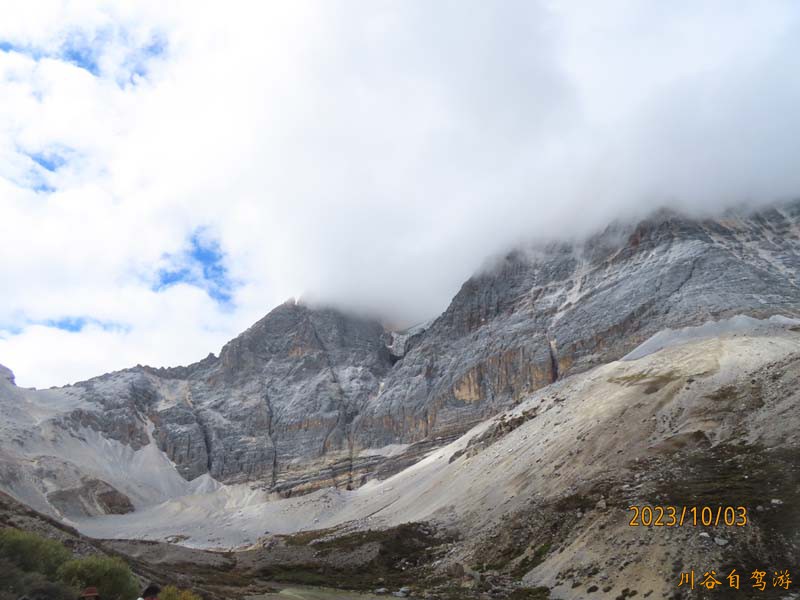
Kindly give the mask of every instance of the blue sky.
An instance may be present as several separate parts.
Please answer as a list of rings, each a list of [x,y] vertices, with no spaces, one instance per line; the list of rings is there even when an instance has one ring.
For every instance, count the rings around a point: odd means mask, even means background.
[[[231,279],[225,263],[225,256],[217,239],[209,236],[209,231],[201,229],[193,232],[189,237],[186,249],[178,255],[165,255],[164,260],[172,265],[158,270],[157,279],[153,289],[159,291],[177,284],[186,284],[199,287],[207,292],[209,296],[221,305],[230,305],[233,297],[234,283]]]
[[[29,155],[32,160],[44,169],[51,172],[55,172],[67,162],[65,157],[58,153],[51,151],[47,152],[42,152],[34,153]]]
[[[44,59],[60,60],[86,71],[95,77],[112,75],[120,85],[135,84],[139,78],[143,78],[147,76],[154,61],[164,60],[169,49],[166,35],[159,31],[153,31],[143,40],[134,39],[122,24],[110,24],[97,29],[85,29],[78,26],[60,33],[57,40],[46,40],[44,44],[39,44],[9,39],[0,39],[0,52],[12,52],[27,56],[37,61]],[[113,60],[107,55],[114,54]]]
[[[125,326],[121,324],[110,322],[102,322],[95,320],[90,317],[63,317],[55,320],[46,320],[39,324],[47,327],[51,327],[65,331],[72,332],[79,332],[88,326],[97,326],[107,331],[120,330],[126,330]]]

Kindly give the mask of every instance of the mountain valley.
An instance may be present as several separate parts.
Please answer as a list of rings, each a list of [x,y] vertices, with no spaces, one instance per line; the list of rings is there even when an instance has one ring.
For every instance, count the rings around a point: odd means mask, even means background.
[[[662,211],[638,223],[615,223],[585,241],[528,246],[510,252],[467,281],[439,318],[406,332],[387,331],[381,323],[336,309],[288,301],[203,361],[180,368],[138,366],[60,388],[36,390],[17,387],[11,370],[0,366],[0,490],[45,517],[74,528],[147,569],[181,572],[215,597],[263,593],[272,581],[370,591],[383,588],[429,598],[575,598],[684,597],[680,572],[790,568],[800,563],[800,461],[800,201],[754,212],[699,219]],[[746,507],[747,526],[630,527],[631,506]],[[219,566],[234,587],[221,593],[215,569],[188,568],[207,561]]]

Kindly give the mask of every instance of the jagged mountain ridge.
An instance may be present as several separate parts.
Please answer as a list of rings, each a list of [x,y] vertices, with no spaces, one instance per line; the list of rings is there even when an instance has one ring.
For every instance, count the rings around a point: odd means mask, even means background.
[[[664,213],[635,225],[616,224],[581,244],[557,244],[512,252],[494,267],[466,282],[445,312],[426,329],[407,340],[400,360],[389,352],[387,334],[379,323],[289,301],[226,345],[219,354],[187,367],[164,369],[136,367],[63,388],[34,392],[14,387],[10,374],[0,382],[0,407],[7,418],[0,455],[0,485],[43,510],[67,516],[123,511],[218,482],[256,481],[273,490],[289,494],[329,485],[355,487],[371,476],[395,472],[429,450],[559,378],[619,358],[655,332],[737,314],[756,316],[800,315],[800,202],[748,215],[701,221]],[[133,489],[124,481],[132,474],[107,472],[71,455],[55,450],[58,440],[104,448],[111,444],[125,466],[145,455],[161,474],[144,490]],[[28,433],[39,427],[41,439]]]
[[[775,317],[765,320],[741,316],[653,336],[625,357],[566,378],[528,395],[520,404],[488,420],[394,476],[348,491],[329,488],[286,499],[244,495],[242,485],[175,499],[132,514],[85,519],[76,524],[86,534],[102,538],[176,541],[199,548],[237,548],[232,554],[250,578],[280,572],[298,582],[311,571],[335,587],[373,586],[391,574],[396,586],[411,584],[419,598],[507,598],[519,583],[550,588],[551,598],[696,597],[696,589],[675,593],[679,573],[700,565],[742,572],[754,565],[796,564],[800,539],[798,438],[800,358],[800,320]],[[717,526],[631,527],[629,507],[656,504],[678,505],[744,506],[749,516],[746,527]],[[397,538],[418,540],[392,559],[375,564],[376,540]],[[435,586],[450,593],[419,593]]]
[[[559,378],[620,357],[660,329],[684,327],[741,313],[763,318],[775,314],[797,315],[800,305],[798,203],[746,217],[698,221],[663,212],[635,226],[615,225],[581,245],[555,244],[531,254],[519,250],[508,255],[493,271],[469,279],[442,316],[421,336],[399,366],[393,370],[378,401],[369,406],[361,436],[370,444],[464,431],[466,424],[479,422],[524,395]],[[388,421],[393,428],[380,427]]]

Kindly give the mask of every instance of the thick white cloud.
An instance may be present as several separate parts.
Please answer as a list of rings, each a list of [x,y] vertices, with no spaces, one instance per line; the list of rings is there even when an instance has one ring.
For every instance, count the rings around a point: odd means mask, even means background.
[[[0,362],[13,368],[21,385],[59,384],[139,362],[162,365],[199,360],[287,297],[301,295],[408,322],[435,315],[484,258],[522,240],[580,235],[616,217],[641,215],[661,204],[711,212],[738,201],[763,202],[799,195],[800,134],[800,8],[793,2],[612,2],[588,12],[583,2],[414,2],[134,3],[8,3],[0,27],[0,167]],[[203,264],[192,261],[192,236],[224,254],[222,288],[230,284],[230,302],[219,302],[220,283],[203,282]],[[79,332],[57,328],[63,319],[85,319]],[[182,284],[158,285],[165,272],[184,276]]]

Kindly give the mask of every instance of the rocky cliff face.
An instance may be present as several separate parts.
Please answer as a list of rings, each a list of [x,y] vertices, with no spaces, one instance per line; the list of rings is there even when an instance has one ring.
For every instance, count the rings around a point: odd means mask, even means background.
[[[148,442],[147,427],[152,423],[152,438],[187,480],[208,473],[219,481],[261,480],[273,487],[288,473],[305,471],[309,465],[349,460],[353,453],[350,429],[352,421],[377,394],[379,383],[393,366],[380,324],[355,318],[327,309],[314,310],[294,302],[284,303],[223,348],[218,358],[212,356],[188,368],[158,369],[142,367],[78,384],[88,397],[105,408],[103,414],[74,411],[70,418],[136,448]]]
[[[81,531],[98,538],[176,540],[198,547],[239,547],[232,556],[243,581],[280,574],[291,581],[308,581],[309,572],[320,585],[367,588],[412,586],[414,598],[476,598],[548,597],[546,593],[520,590],[520,585],[549,588],[551,598],[698,598],[698,589],[677,588],[681,574],[701,566],[724,574],[798,563],[800,552],[800,319],[775,318],[760,320],[740,316],[651,338],[624,358],[560,380],[527,396],[520,404],[484,422],[397,475],[350,492],[330,489],[288,499],[237,497],[226,489],[202,497],[182,498],[130,514],[80,522]],[[650,518],[640,511],[633,527],[631,506],[676,506],[673,522],[666,508],[660,526],[647,526]],[[695,524],[691,508],[706,506],[721,516],[697,514]],[[165,555],[150,547],[142,555],[160,563]],[[735,527],[731,508],[724,525],[724,506],[737,507]],[[687,507],[686,523],[679,526],[682,505]]]
[[[515,402],[528,393],[565,376],[620,357],[660,329],[688,326],[741,313],[753,316],[800,315],[800,203],[746,217],[734,214],[727,219],[696,221],[663,212],[637,225],[614,225],[584,243],[515,251],[504,258],[499,264],[466,282],[445,313],[428,328],[390,373],[379,396],[358,419],[357,439],[362,446],[414,440],[460,431]]]
[[[564,377],[621,357],[658,330],[692,325],[741,313],[753,316],[800,315],[800,202],[750,215],[700,221],[663,213],[638,224],[615,224],[585,242],[518,249],[466,282],[445,312],[425,329],[393,341],[379,323],[292,302],[281,305],[223,348],[220,354],[186,367],[163,369],[140,367],[106,375],[59,390],[33,392],[16,389],[9,371],[0,368],[0,410],[5,416],[19,413],[21,405],[56,398],[58,408],[36,423],[24,417],[6,422],[3,440],[18,440],[0,448],[0,475],[15,471],[18,483],[49,490],[32,468],[54,435],[86,440],[88,432],[137,457],[157,447],[187,482],[209,475],[220,482],[256,481],[285,495],[325,486],[357,486],[374,473],[385,475],[405,466],[434,446],[461,434],[472,425],[517,403],[531,392]],[[109,477],[80,465],[68,487],[96,489],[128,509]],[[25,432],[44,425],[52,431],[52,437],[34,444]]]

